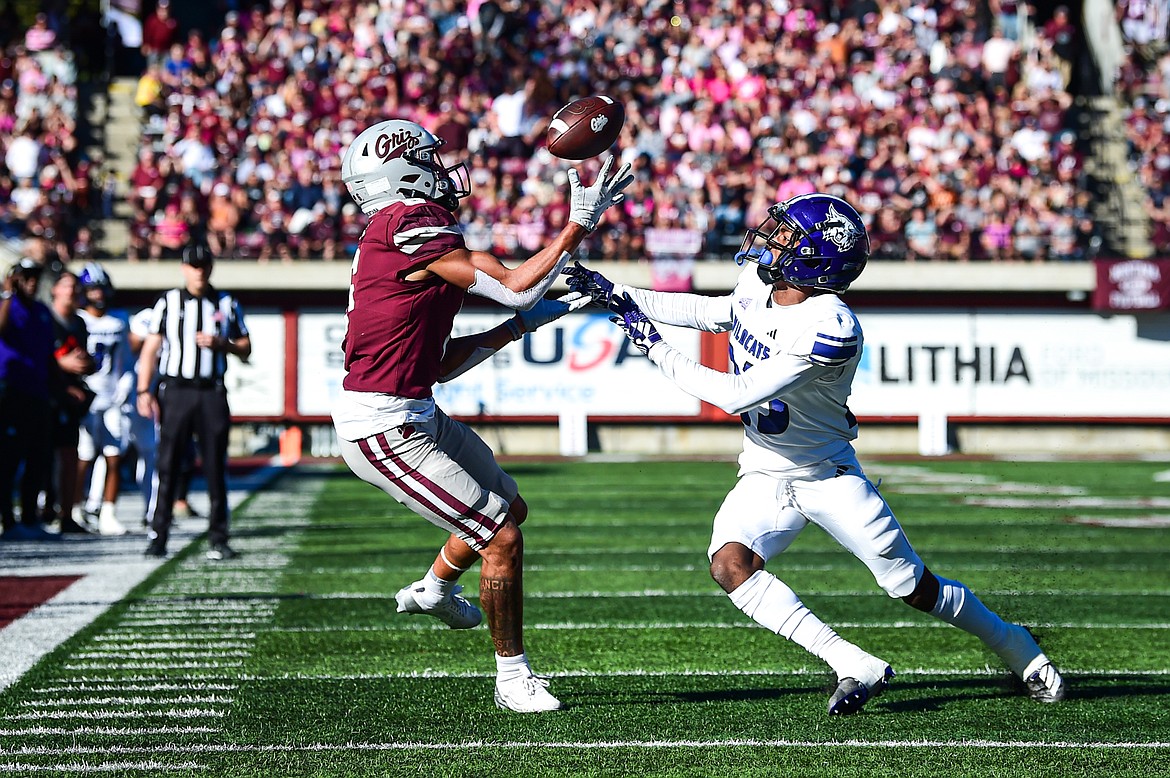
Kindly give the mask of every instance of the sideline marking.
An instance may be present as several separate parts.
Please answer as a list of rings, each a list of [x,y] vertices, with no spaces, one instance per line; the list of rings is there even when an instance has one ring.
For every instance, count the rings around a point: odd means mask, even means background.
[[[46,542],[0,543],[0,563],[7,571],[35,571],[41,574],[80,576],[78,580],[42,605],[0,630],[0,682],[0,692],[8,688],[44,657],[127,595],[136,586],[157,568],[170,561],[142,557],[145,535],[136,532],[120,537],[72,536],[53,542],[51,560],[45,558]],[[282,468],[270,465],[242,478],[234,478],[228,497],[229,509],[235,509],[252,493],[261,489],[282,472]],[[177,553],[205,532],[206,522],[185,520],[175,524],[169,543],[171,551]],[[141,496],[135,492],[118,498],[119,511],[125,515],[141,515]]]
[[[82,577],[78,575],[54,576],[33,575],[29,576],[0,576],[0,629],[1,629],[48,601]]]

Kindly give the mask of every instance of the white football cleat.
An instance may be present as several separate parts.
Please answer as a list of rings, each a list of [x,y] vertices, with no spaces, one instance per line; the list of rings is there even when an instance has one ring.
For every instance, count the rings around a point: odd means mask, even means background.
[[[118,536],[126,534],[128,530],[116,517],[113,504],[106,503],[100,508],[98,523],[98,530],[101,535],[106,536]]]
[[[1025,686],[1029,697],[1034,700],[1044,703],[1052,703],[1062,701],[1065,696],[1065,686],[1061,675],[1051,662],[1046,661],[1041,667],[1024,679]]]
[[[996,652],[1008,666],[1024,682],[1029,698],[1042,702],[1058,702],[1064,698],[1064,685],[1063,678],[1040,648],[1031,632],[1024,626],[1008,624],[1008,639]]]
[[[482,613],[479,608],[460,595],[463,587],[457,584],[446,597],[434,606],[425,607],[417,601],[416,596],[425,591],[424,581],[419,580],[403,588],[396,594],[397,612],[429,615],[439,619],[453,629],[471,629],[482,622]]]
[[[847,715],[859,712],[869,700],[877,697],[888,687],[890,679],[896,674],[890,665],[877,657],[868,656],[852,675],[839,677],[837,686],[830,698],[828,705],[828,715]]]
[[[73,507],[72,516],[74,522],[88,531],[92,533],[99,533],[99,528],[96,513],[86,509],[83,505],[77,505]]]
[[[496,681],[494,697],[497,707],[521,713],[535,713],[559,710],[563,707],[561,702],[547,691],[549,680],[533,675],[527,675],[504,681]]]

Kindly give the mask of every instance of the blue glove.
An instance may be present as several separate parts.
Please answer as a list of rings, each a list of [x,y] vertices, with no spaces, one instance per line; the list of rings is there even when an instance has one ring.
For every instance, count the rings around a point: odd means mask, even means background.
[[[537,304],[527,311],[518,311],[515,318],[519,325],[519,334],[514,339],[527,332],[531,332],[573,311],[580,309],[590,302],[590,296],[581,293],[571,292],[556,299],[541,299]]]
[[[594,304],[604,307],[609,307],[613,296],[614,284],[598,272],[590,270],[574,260],[573,266],[565,268],[562,272],[568,277],[567,282],[570,289],[589,296]]]
[[[611,321],[621,327],[634,346],[640,350],[644,355],[648,355],[652,346],[660,342],[662,338],[652,322],[648,318],[628,293],[624,293],[619,297],[614,297],[609,304],[609,310],[618,315],[609,317]]]

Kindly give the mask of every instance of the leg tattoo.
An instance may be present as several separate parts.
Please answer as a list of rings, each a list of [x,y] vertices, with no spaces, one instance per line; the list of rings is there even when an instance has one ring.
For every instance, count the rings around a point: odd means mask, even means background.
[[[501,656],[515,656],[523,652],[522,629],[523,618],[522,609],[522,589],[519,572],[514,577],[496,578],[481,576],[480,585],[480,604],[487,616],[490,631],[496,653]]]

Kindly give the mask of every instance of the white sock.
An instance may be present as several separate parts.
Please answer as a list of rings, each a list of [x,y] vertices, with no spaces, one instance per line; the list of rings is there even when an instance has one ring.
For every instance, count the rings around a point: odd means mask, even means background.
[[[932,615],[977,637],[994,650],[998,649],[1008,635],[1008,625],[996,614],[988,609],[963,583],[936,576],[940,586],[938,601],[931,611]]]
[[[830,665],[839,677],[848,675],[864,652],[842,638],[803,605],[792,589],[770,573],[760,570],[729,594],[730,599],[741,611],[761,625],[801,646]]]
[[[449,595],[457,581],[447,581],[436,576],[432,565],[422,580],[424,591],[414,593],[415,601],[425,608],[433,607]]]
[[[531,676],[532,672],[525,654],[521,653],[515,656],[507,656],[495,655],[497,670],[497,682],[509,681],[517,678]]]

